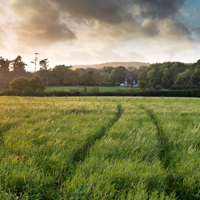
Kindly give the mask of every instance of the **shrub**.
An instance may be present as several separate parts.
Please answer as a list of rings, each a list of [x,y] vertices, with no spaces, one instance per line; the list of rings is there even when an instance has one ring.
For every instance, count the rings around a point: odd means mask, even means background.
[[[76,89],[70,89],[70,93],[74,93],[79,91]]]
[[[181,87],[175,84],[173,86],[172,85],[170,89],[175,90],[180,90],[181,88]]]
[[[26,77],[20,77],[13,79],[9,84],[9,88],[13,90],[22,91],[20,92],[25,91],[26,88],[28,88],[29,79]]]
[[[94,87],[96,88],[93,88],[92,87],[91,92],[98,93],[100,91],[98,87]]]
[[[160,85],[156,85],[155,88],[155,90],[161,90],[162,88],[162,86]]]
[[[88,88],[84,87],[83,92],[86,93],[87,93],[87,89]]]
[[[16,90],[22,92],[26,92],[30,93],[32,90],[33,94],[35,92],[43,92],[45,89],[45,87],[42,80],[39,76],[35,76],[29,80],[27,77],[21,77],[15,78],[12,82],[11,81],[9,85],[11,90]]]
[[[39,76],[34,76],[34,77],[30,79],[28,83],[28,87],[30,90],[42,92],[44,91],[46,87],[45,86],[42,80]]]
[[[112,86],[114,84],[111,82],[104,82],[103,85],[106,86]]]
[[[116,86],[120,86],[120,82],[116,82],[115,85]]]

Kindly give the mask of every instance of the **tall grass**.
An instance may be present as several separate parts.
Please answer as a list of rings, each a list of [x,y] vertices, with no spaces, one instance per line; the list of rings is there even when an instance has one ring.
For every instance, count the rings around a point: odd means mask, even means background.
[[[60,199],[190,199],[199,199],[200,175],[199,171],[200,163],[199,159],[200,147],[200,114],[200,99],[180,98],[106,97],[70,97],[64,98],[48,97],[44,98],[16,97],[0,97],[0,174],[0,199]]]

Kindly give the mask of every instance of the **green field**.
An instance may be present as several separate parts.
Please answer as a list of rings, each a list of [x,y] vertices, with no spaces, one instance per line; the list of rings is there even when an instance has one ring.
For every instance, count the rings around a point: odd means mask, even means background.
[[[95,86],[61,86],[55,87],[51,86],[53,87],[49,87],[45,90],[50,91],[57,91],[55,90],[63,91],[67,91],[65,92],[71,91],[75,91],[73,90],[79,91],[83,91],[84,89],[84,87],[88,89],[87,90],[88,92],[92,90],[91,89],[98,87],[100,91],[120,91],[139,90],[139,88],[123,87],[111,87]]]
[[[65,200],[100,199],[110,200],[115,199],[141,200],[166,199],[200,199],[200,162],[199,158],[200,152],[200,98],[181,98],[107,97],[45,97],[41,98],[35,97],[0,97],[0,174],[0,199],[27,199],[40,200],[61,199]]]

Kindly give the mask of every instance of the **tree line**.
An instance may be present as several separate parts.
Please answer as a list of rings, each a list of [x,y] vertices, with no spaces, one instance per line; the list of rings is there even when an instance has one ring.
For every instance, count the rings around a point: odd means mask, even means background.
[[[142,82],[146,83],[147,87],[154,89],[158,88],[171,89],[181,89],[196,88],[200,88],[200,60],[196,61],[198,62],[187,64],[179,62],[168,62],[152,64],[148,67],[144,67],[138,76],[138,79]]]
[[[119,86],[119,84],[124,82],[125,79],[139,80],[141,85],[143,88],[158,89],[164,88],[167,89],[196,88],[200,88],[200,59],[195,63],[188,64],[179,62],[168,62],[151,64],[150,66],[141,66],[137,68],[131,66],[126,68],[122,66],[117,67],[107,66],[100,69],[90,68],[84,69],[82,68],[72,69],[72,66],[61,65],[57,65],[53,68],[49,68],[48,59],[39,60],[40,68],[37,72],[27,72],[26,69],[27,64],[23,62],[21,56],[17,56],[15,59],[11,60],[5,59],[2,57],[0,57],[0,87],[5,89],[9,87],[9,83],[14,79],[20,77],[25,77],[30,80],[32,77],[39,76],[42,80],[45,86],[80,85],[86,86],[91,85],[101,85],[112,86],[116,85]]]

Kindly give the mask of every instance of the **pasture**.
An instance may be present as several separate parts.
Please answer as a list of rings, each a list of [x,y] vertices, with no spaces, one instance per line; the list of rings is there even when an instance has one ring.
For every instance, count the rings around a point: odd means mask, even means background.
[[[183,98],[107,97],[27,97],[0,97],[0,195],[0,199],[31,199],[35,200],[66,199],[74,200],[91,199],[103,199],[107,200],[120,199],[136,200],[159,199],[200,199],[200,162],[199,158],[200,152],[200,98]]]
[[[99,91],[128,91],[132,90],[130,91],[136,90],[136,91],[140,89],[138,88],[125,87],[111,86],[106,87],[102,86],[59,86],[61,87],[54,86],[56,87],[52,86],[46,89],[46,91],[67,91],[65,92],[74,91],[84,91],[84,88],[86,88],[88,92],[97,87],[99,88]]]

